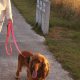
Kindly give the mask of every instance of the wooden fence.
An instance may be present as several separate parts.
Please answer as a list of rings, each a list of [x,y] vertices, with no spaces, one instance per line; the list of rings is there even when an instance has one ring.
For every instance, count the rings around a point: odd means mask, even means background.
[[[39,26],[40,25],[43,32],[43,34],[48,34],[49,28],[49,24],[50,10],[50,1],[48,0],[37,0],[36,11],[36,24],[37,22]]]

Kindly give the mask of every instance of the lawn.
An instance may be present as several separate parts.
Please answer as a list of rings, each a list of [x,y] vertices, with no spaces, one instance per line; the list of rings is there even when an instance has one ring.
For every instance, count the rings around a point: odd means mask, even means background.
[[[61,63],[64,69],[68,70],[74,79],[75,80],[80,80],[80,31],[71,30],[60,27],[54,27],[50,32],[46,38],[46,43],[49,47],[49,49],[52,53],[53,51],[53,54],[57,60]]]
[[[36,0],[12,0],[12,1],[17,8],[18,8],[20,13],[22,14],[26,21],[32,25],[35,25],[35,18],[36,14],[35,16],[36,5],[34,4],[36,4]]]
[[[69,12],[67,16],[64,16],[58,13],[60,12],[56,11],[56,8],[52,6],[51,9],[50,24],[50,29],[49,33],[46,37],[46,44],[49,48],[49,50],[53,53],[53,57],[54,55],[56,59],[62,64],[63,68],[69,71],[71,75],[74,79],[75,80],[80,80],[80,23],[78,19],[79,18],[73,17],[72,16],[73,13],[72,12],[70,16]],[[35,24],[35,14],[36,4],[36,0],[12,0],[14,4],[19,10],[20,12],[24,17],[27,22],[34,26]]]

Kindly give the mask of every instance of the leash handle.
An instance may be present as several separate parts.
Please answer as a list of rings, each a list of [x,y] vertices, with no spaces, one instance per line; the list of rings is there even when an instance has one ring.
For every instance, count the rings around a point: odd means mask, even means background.
[[[10,34],[11,33],[13,40],[14,43],[17,50],[18,50],[19,54],[21,54],[21,52],[17,44],[16,39],[14,34],[13,25],[11,20],[9,20],[8,22],[8,26],[7,30],[8,28],[7,33],[5,45],[6,53],[8,55],[12,55],[12,47],[10,43],[10,52],[9,54],[8,45]]]

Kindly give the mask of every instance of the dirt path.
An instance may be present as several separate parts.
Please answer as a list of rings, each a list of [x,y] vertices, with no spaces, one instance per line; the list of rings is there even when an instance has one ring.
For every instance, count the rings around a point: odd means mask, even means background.
[[[23,18],[14,6],[13,7],[13,11],[14,25],[15,33],[17,40],[18,43],[21,50],[26,50],[34,52],[40,52],[44,54],[48,59],[50,63],[50,73],[48,77],[47,76],[47,80],[72,80],[72,78],[70,78],[68,72],[64,71],[61,66],[54,58],[51,53],[47,50],[47,48],[44,44],[45,38],[36,34],[32,29],[31,31],[31,26],[25,22],[24,18]],[[13,40],[12,42],[13,50],[13,56],[9,56],[11,57],[5,55],[5,51],[4,44],[5,40],[6,28],[6,24],[4,24],[3,30],[1,34],[0,35],[0,80],[15,80],[15,75],[17,64],[17,54],[18,56],[17,52],[18,53],[16,49],[13,44]],[[26,78],[26,70],[23,70],[22,74],[21,72],[21,80],[25,80]]]

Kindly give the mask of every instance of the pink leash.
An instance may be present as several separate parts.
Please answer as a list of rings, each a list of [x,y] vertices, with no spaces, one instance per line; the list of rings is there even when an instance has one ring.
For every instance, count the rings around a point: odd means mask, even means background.
[[[6,54],[8,55],[12,55],[12,49],[11,42],[9,47],[10,49],[9,51],[8,49],[8,45],[10,34],[11,32],[13,40],[13,41],[15,45],[16,48],[21,55],[21,52],[17,44],[16,39],[14,34],[13,25],[11,20],[9,20],[8,23],[8,27],[6,39],[5,44]]]

